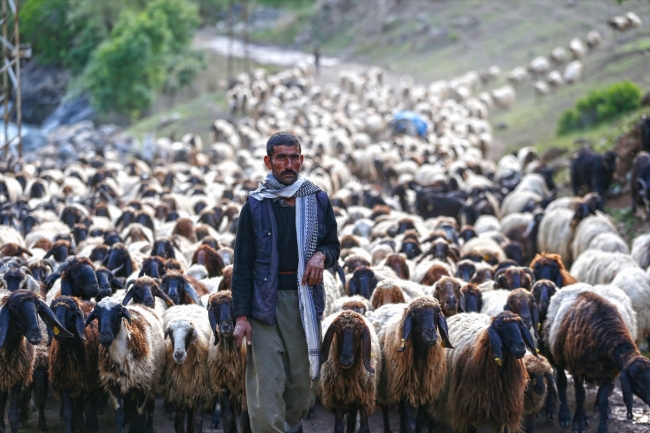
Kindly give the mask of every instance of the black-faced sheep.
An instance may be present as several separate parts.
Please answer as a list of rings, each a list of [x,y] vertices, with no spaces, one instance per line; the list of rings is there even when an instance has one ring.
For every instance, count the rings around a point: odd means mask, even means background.
[[[9,412],[9,422],[12,433],[18,433],[19,424],[19,398],[22,389],[30,383],[35,359],[35,351],[34,346],[39,344],[42,339],[42,332],[38,324],[37,314],[48,327],[52,328],[54,333],[63,337],[73,337],[57,319],[48,305],[39,298],[38,294],[23,290],[12,292],[2,291],[0,302],[0,374],[2,378],[0,385],[0,409],[2,416],[0,420],[0,429],[5,430],[4,413],[8,392],[12,400]]]
[[[200,297],[209,293],[203,285],[196,285],[191,282],[188,277],[180,273],[174,271],[170,271],[164,275],[160,284],[160,289],[167,294],[176,305],[180,305],[193,304],[202,305]]]
[[[127,282],[126,287],[127,291],[122,301],[122,305],[126,306],[132,299],[135,304],[140,304],[150,308],[155,308],[155,296],[163,300],[167,306],[171,306],[175,304],[170,297],[165,292],[159,288],[157,281],[149,277],[146,276]]]
[[[377,402],[382,405],[384,416],[384,431],[390,431],[387,410],[388,406],[398,404],[400,408],[400,422],[402,431],[417,431],[425,420],[424,414],[430,414],[434,403],[444,384],[446,369],[445,353],[443,347],[452,348],[449,342],[447,323],[437,300],[430,297],[420,297],[413,300],[404,311],[384,324],[378,335],[383,351],[384,361]],[[438,344],[438,339],[442,339],[442,344]],[[416,425],[416,418],[420,425]]]
[[[498,289],[513,290],[517,288],[524,288],[530,291],[535,281],[534,275],[531,269],[526,267],[517,267],[514,266],[504,269],[497,270],[494,276],[494,290]]]
[[[222,423],[225,431],[229,433],[238,432],[233,409],[242,408],[241,425],[244,432],[250,432],[250,422],[247,411],[245,389],[246,351],[245,344],[238,348],[233,334],[235,326],[235,320],[232,302],[232,293],[228,291],[222,291],[210,296],[208,302],[208,315],[213,336],[208,362],[210,373],[210,384],[214,394],[219,396],[222,407]],[[213,419],[213,428],[216,421]]]
[[[182,305],[172,307],[165,311],[162,317],[167,353],[163,377],[164,393],[166,402],[172,403],[176,408],[174,425],[176,433],[193,432],[202,432],[204,404],[212,399],[208,364],[209,344],[211,333],[208,312],[202,307],[195,305]],[[184,428],[186,412],[188,428]]]
[[[352,278],[347,282],[346,293],[349,296],[356,295],[360,295],[368,299],[370,299],[375,288],[377,286],[378,280],[373,270],[365,266],[360,266],[354,272]]]
[[[74,248],[69,240],[56,240],[53,244],[49,250],[43,258],[46,259],[52,257],[55,261],[60,263],[65,261],[68,257],[75,254]]]
[[[125,288],[121,281],[114,276],[113,272],[105,268],[101,267],[95,270],[95,272],[99,288],[98,295],[94,298],[98,302],[103,298],[112,296],[117,290]]]
[[[554,401],[558,399],[558,395],[555,380],[553,368],[543,356],[537,356],[527,353],[522,360],[528,375],[528,379],[524,397],[524,425],[526,433],[533,433],[534,429],[535,419],[541,410],[548,398]]]
[[[152,247],[151,256],[156,256],[161,257],[164,259],[175,258],[175,248],[178,249],[175,239],[171,238],[163,238],[159,239],[156,239]]]
[[[357,410],[360,417],[360,432],[369,433],[368,417],[375,409],[376,392],[382,363],[381,352],[377,336],[373,328],[363,316],[353,311],[343,311],[332,317],[325,320],[330,323],[324,336],[320,353],[321,372],[319,387],[319,393],[321,401],[327,410],[335,414],[335,431],[343,431],[344,414],[347,414],[348,431],[356,429]]]
[[[561,404],[559,418],[561,428],[568,428],[571,424],[574,432],[584,432],[586,420],[584,382],[599,385],[597,401],[600,414],[599,432],[607,432],[608,406],[608,396],[613,386],[614,379],[620,374],[621,386],[628,419],[632,419],[633,393],[647,404],[650,403],[650,385],[647,380],[650,375],[650,360],[640,354],[622,316],[616,306],[597,293],[564,288],[557,293],[552,299],[544,329],[546,343],[552,355],[552,359],[557,371],[557,382]],[[572,422],[566,395],[567,381],[565,369],[573,376],[576,399],[576,409]]]
[[[461,287],[461,293],[462,295],[459,299],[459,305],[461,312],[480,312],[483,304],[482,297],[482,292],[474,283],[469,283]]]
[[[82,258],[74,258],[64,264],[64,269],[61,275],[61,286],[60,295],[75,296],[85,300],[89,300],[98,295],[99,291],[99,285],[97,280],[95,268],[91,261],[87,258]]]
[[[109,270],[114,271],[114,275],[118,277],[128,278],[133,273],[135,266],[130,253],[127,247],[123,243],[119,242],[112,245],[103,263]]]
[[[115,417],[117,432],[122,433],[125,422],[125,407],[136,408],[130,420],[130,430],[139,431],[152,431],[154,403],[154,394],[160,387],[161,375],[165,360],[165,345],[162,325],[158,317],[145,307],[133,306],[126,307],[111,298],[106,298],[98,303],[86,319],[86,327],[94,320],[98,321],[99,343],[99,367],[100,383],[111,395],[116,408]]]
[[[515,432],[520,430],[520,424],[524,411],[524,394],[528,378],[522,359],[526,353],[526,346],[536,355],[536,350],[531,336],[520,318],[512,312],[505,311],[493,318],[483,314],[469,313],[461,313],[449,319],[450,339],[453,349],[446,352],[447,377],[444,389],[437,398],[436,409],[443,421],[456,431],[474,431],[483,425],[497,431]]]
[[[79,426],[86,426],[86,431],[99,431],[97,416],[97,400],[99,396],[98,347],[99,347],[97,327],[94,323],[85,328],[85,315],[89,314],[94,307],[94,303],[67,296],[60,296],[52,302],[52,311],[61,323],[74,335],[71,339],[63,338],[59,335],[49,332],[50,344],[48,362],[48,373],[49,383],[55,394],[63,400],[63,413],[66,432],[71,433],[73,429],[73,424]],[[41,425],[39,413],[39,426]]]
[[[577,281],[565,268],[561,258],[558,254],[542,253],[535,256],[530,265],[536,280],[546,279],[554,282],[557,288],[561,288],[570,285],[575,284]]]
[[[165,260],[159,256],[151,256],[144,259],[138,275],[139,277],[146,276],[159,279],[166,273],[165,264]]]

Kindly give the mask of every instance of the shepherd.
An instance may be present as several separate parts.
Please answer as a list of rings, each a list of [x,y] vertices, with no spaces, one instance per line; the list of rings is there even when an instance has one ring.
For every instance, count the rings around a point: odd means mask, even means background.
[[[264,163],[270,172],[255,191],[250,192],[249,197],[240,214],[236,239],[232,286],[234,313],[237,318],[234,334],[240,347],[245,336],[247,346],[246,393],[252,431],[257,432],[293,433],[302,431],[302,421],[315,401],[319,374],[319,350],[321,339],[321,320],[325,305],[325,294],[323,284],[323,272],[337,263],[340,252],[335,215],[327,194],[299,173],[304,160],[299,139],[286,131],[274,134],[267,142]]]

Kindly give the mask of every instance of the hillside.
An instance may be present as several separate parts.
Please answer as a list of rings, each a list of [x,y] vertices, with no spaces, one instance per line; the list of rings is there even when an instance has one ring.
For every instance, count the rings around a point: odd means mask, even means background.
[[[285,10],[275,27],[253,33],[253,40],[262,43],[284,44],[309,52],[318,44],[323,54],[367,64],[377,64],[396,74],[410,74],[418,81],[426,83],[439,79],[448,79],[471,70],[482,71],[493,65],[499,65],[503,77],[489,88],[504,84],[506,72],[517,66],[526,66],[535,56],[548,55],[555,46],[566,46],[573,37],[583,38],[592,29],[598,30],[605,38],[603,45],[585,57],[583,80],[572,86],[565,86],[543,98],[536,98],[529,82],[518,90],[517,102],[510,111],[493,113],[491,120],[494,125],[504,125],[494,133],[507,150],[535,143],[545,148],[554,145],[568,146],[567,140],[556,140],[555,135],[557,121],[561,113],[591,89],[627,79],[639,84],[645,91],[650,90],[650,10],[647,1],[627,1],[620,5],[615,0],[555,0],[499,1],[491,0],[429,1],[379,0],[375,1],[323,0],[310,7],[304,6]],[[614,33],[605,23],[609,17],[633,10],[643,19],[643,27],[623,34]]]

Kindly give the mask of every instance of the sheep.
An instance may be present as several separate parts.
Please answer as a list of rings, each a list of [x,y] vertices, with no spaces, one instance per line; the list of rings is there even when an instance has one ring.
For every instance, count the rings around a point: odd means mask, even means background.
[[[389,304],[402,303],[406,302],[404,293],[397,281],[387,279],[378,283],[372,295],[370,301],[372,309],[376,309],[384,305]],[[333,308],[332,313],[335,312]]]
[[[364,266],[359,266],[354,272],[352,278],[350,278],[346,285],[346,294],[349,296],[356,295],[360,295],[368,299],[370,299],[374,290],[377,285],[378,281],[377,277],[371,268]]]
[[[524,425],[526,433],[533,433],[535,420],[537,416],[546,402],[547,396],[554,400],[558,400],[558,393],[555,382],[554,371],[548,360],[541,355],[537,356],[528,353],[522,358],[528,377],[524,398]]]
[[[568,84],[572,84],[580,79],[582,75],[582,71],[583,67],[581,62],[577,60],[574,60],[566,66],[565,70],[563,74],[563,78],[564,82]]]
[[[650,234],[644,234],[638,236],[633,239],[632,243],[632,247],[631,256],[641,268],[646,269],[650,266]]]
[[[200,298],[202,296],[208,294],[207,288],[202,285],[193,284],[189,277],[175,271],[168,271],[163,277],[159,285],[161,290],[167,294],[176,305],[196,303],[198,305],[202,305]]]
[[[398,277],[402,279],[409,280],[411,271],[410,272],[409,263],[406,258],[403,254],[395,253],[391,253],[387,255],[381,265],[392,268],[395,272]]]
[[[531,203],[536,204],[541,202],[544,197],[534,191],[527,190],[521,189],[523,190],[516,190],[507,195],[504,199],[501,205],[500,214],[503,217],[513,213],[519,213],[524,212],[525,208],[529,207]]]
[[[99,431],[97,416],[97,401],[100,389],[98,365],[98,332],[97,327],[94,323],[87,327],[84,326],[85,315],[90,313],[94,307],[94,303],[67,296],[60,296],[52,302],[51,308],[53,312],[73,335],[73,338],[65,339],[48,331],[50,342],[47,371],[50,385],[56,396],[61,398],[63,402],[63,411],[66,433],[72,433],[73,423],[78,426],[86,426],[87,431]],[[84,424],[84,413],[86,417]]]
[[[208,357],[210,348],[209,344],[212,333],[208,317],[208,312],[202,307],[195,305],[182,305],[169,308],[162,316],[164,335],[166,342],[166,359],[163,377],[165,401],[174,405],[176,410],[174,424],[176,433],[188,431],[201,432],[203,423],[203,405],[212,399],[212,391],[210,384]],[[188,426],[187,431],[184,426],[186,411]],[[194,428],[189,427],[192,423]]]
[[[534,337],[538,338],[538,330],[540,322],[539,315],[539,309],[534,296],[529,290],[521,288],[510,291],[508,290],[495,290],[482,293],[482,299],[483,303],[480,313],[492,316],[496,316],[502,311],[511,311],[519,316],[529,330],[531,330]]]
[[[559,254],[542,253],[541,254],[537,254],[530,264],[530,267],[533,271],[535,281],[536,280],[546,279],[554,282],[555,286],[558,288],[574,284],[578,281],[565,269],[565,267]]]
[[[31,270],[26,266],[21,266],[19,267],[9,267],[4,273],[0,274],[0,289],[4,289],[11,292],[22,289],[37,293],[41,293],[41,286],[38,281],[34,279]]]
[[[99,335],[99,367],[100,383],[111,396],[115,407],[115,422],[118,433],[122,433],[125,422],[125,407],[135,407],[136,412],[130,420],[130,429],[152,430],[154,404],[153,399],[155,392],[159,391],[161,378],[166,354],[163,330],[159,317],[146,307],[132,306],[125,306],[111,298],[106,298],[98,302],[86,319],[85,326],[89,326],[96,319]]]
[[[472,283],[468,283],[461,287],[460,307],[461,312],[480,312],[483,304],[482,295],[482,291],[478,287],[478,286]]]
[[[543,325],[547,316],[551,298],[553,297],[558,290],[557,286],[552,281],[542,279],[535,282],[531,291],[537,305],[539,314],[539,323]]]
[[[367,312],[373,311],[375,307],[373,305],[369,300],[359,295],[352,296],[344,296],[333,302],[330,311],[330,316],[344,310],[349,310],[354,311],[362,315],[366,315]],[[373,294],[373,300],[377,292],[376,290]],[[378,283],[378,287],[384,282]]]
[[[237,348],[234,336],[235,320],[232,302],[232,293],[227,290],[210,295],[208,302],[208,315],[211,329],[213,333],[211,340],[208,362],[210,385],[213,393],[219,396],[222,407],[222,423],[225,431],[232,432],[237,431],[233,408],[241,408],[241,427],[244,432],[250,432],[250,422],[247,412],[245,388],[246,353],[246,345],[242,343],[242,349]]]
[[[208,245],[204,244],[199,246],[193,255],[191,263],[204,265],[208,271],[209,277],[222,276],[224,267],[225,267],[223,260],[217,251]]]
[[[158,256],[151,256],[144,259],[141,265],[138,277],[147,276],[154,278],[160,279],[166,272],[165,265],[165,260]]]
[[[550,57],[554,64],[561,64],[565,62],[567,58],[567,54],[565,48],[563,47],[555,47],[551,52]]]
[[[320,354],[321,372],[319,383],[319,395],[322,403],[327,410],[335,413],[335,430],[343,431],[343,416],[347,413],[348,430],[355,428],[358,410],[360,418],[360,432],[369,432],[368,416],[374,412],[377,387],[381,376],[382,354],[377,336],[372,326],[364,316],[352,311],[342,311],[333,318],[323,338]]]
[[[539,226],[537,237],[537,245],[538,251],[560,255],[564,263],[571,265],[573,258],[571,251],[571,245],[574,234],[574,224],[576,213],[568,209],[556,209],[545,212]]]
[[[515,101],[516,96],[516,92],[514,88],[508,84],[504,86],[493,90],[490,94],[492,97],[496,106],[502,109],[506,109],[510,108]]]
[[[592,30],[587,34],[586,39],[586,43],[589,49],[592,50],[599,46],[603,41],[603,38],[601,34],[596,30]]]
[[[592,249],[584,251],[571,267],[570,272],[578,281],[590,284],[609,284],[615,278],[617,274],[628,268],[638,268],[638,265],[630,255],[617,252],[608,252]]]
[[[378,336],[383,352],[384,361],[377,400],[381,404],[384,415],[384,431],[390,431],[387,410],[388,406],[399,404],[401,429],[416,430],[415,417],[421,409],[430,413],[434,403],[443,386],[446,369],[445,355],[443,347],[451,348],[449,341],[447,323],[437,300],[426,296],[413,299],[400,315],[394,315],[380,330]],[[442,345],[436,344],[439,337],[442,341]]]
[[[455,431],[475,430],[482,426],[487,426],[496,431],[519,432],[521,419],[524,413],[524,394],[527,382],[527,375],[522,359],[526,353],[527,346],[533,354],[538,353],[531,336],[520,318],[510,311],[505,311],[492,318],[486,315],[474,313],[461,313],[449,319],[450,341],[454,348],[446,351],[447,371],[445,385],[435,404],[436,411],[447,424]]]
[[[650,341],[650,278],[643,269],[631,267],[617,274],[611,282],[611,285],[619,288],[629,296],[633,308],[636,312],[637,318],[637,327],[636,334],[638,343],[644,340]]]
[[[114,295],[112,299],[121,300],[122,305],[127,306],[132,299],[134,304],[139,304],[156,310],[157,314],[162,315],[166,311],[167,307],[173,306],[174,302],[164,291],[160,289],[157,281],[149,277],[145,276],[134,280],[130,280],[126,285],[126,292],[122,297],[118,294]],[[155,300],[158,298],[164,302],[164,306]]]
[[[9,422],[12,433],[17,433],[19,426],[19,399],[21,390],[31,382],[33,368],[35,360],[35,346],[41,342],[43,336],[38,324],[37,313],[47,327],[51,328],[55,334],[67,338],[72,337],[71,333],[59,322],[48,305],[35,293],[23,290],[18,290],[14,292],[0,291],[0,348],[0,408],[1,412],[0,427],[4,428],[4,412],[8,392],[12,400],[9,412]],[[46,431],[47,427],[39,424],[39,429]]]
[[[132,258],[131,254],[126,246],[122,242],[118,242],[112,245],[104,262],[107,269],[114,271],[114,275],[120,277],[127,278],[133,274],[134,270],[138,270],[137,265]]]
[[[33,256],[32,252],[25,248],[15,243],[5,243],[0,248],[0,257],[18,257],[25,258],[25,256]]]
[[[632,394],[637,394],[646,404],[650,402],[647,378],[650,373],[650,361],[641,355],[618,308],[604,297],[591,291],[582,289],[574,285],[560,291],[552,298],[544,330],[546,343],[550,350],[557,371],[559,396],[561,401],[559,417],[560,426],[564,428],[569,427],[571,420],[566,397],[567,382],[565,369],[573,376],[576,399],[576,410],[573,420],[573,431],[584,432],[586,419],[584,407],[585,394],[582,381],[599,386],[597,401],[600,414],[599,432],[607,432],[608,406],[608,396],[612,388],[613,380],[620,374],[624,402],[626,406],[628,419],[632,419]]]
[[[629,254],[629,250],[626,244],[618,235],[618,231],[616,227],[609,217],[602,214],[585,217],[577,226],[572,243],[572,258],[577,259],[583,251],[591,248],[611,252],[620,252],[625,254]]]
[[[337,284],[335,277],[329,272],[323,272],[323,284],[325,292],[325,309],[322,316],[326,317],[331,313],[331,309],[334,302],[341,297],[345,296],[343,285],[345,285],[345,276],[342,277],[342,285]]]
[[[461,291],[461,283],[455,277],[443,277],[434,284],[433,293],[434,298],[438,300],[443,314],[447,318],[457,314],[460,306],[465,304],[464,294]]]
[[[47,301],[50,302],[58,295],[75,296],[85,300],[89,300],[95,297],[99,294],[99,285],[95,271],[95,267],[88,258],[81,258],[75,257],[62,265],[63,269],[59,268],[57,272],[63,271],[60,280],[60,290],[55,289],[51,290],[47,293]]]
[[[569,44],[569,50],[572,54],[574,59],[576,60],[584,56],[585,54],[585,50],[584,46],[579,38],[576,37],[571,40]]]
[[[482,257],[490,255],[495,258],[498,263],[507,259],[505,253],[498,243],[491,239],[478,237],[471,239],[461,246],[461,257],[473,253],[475,253]]]

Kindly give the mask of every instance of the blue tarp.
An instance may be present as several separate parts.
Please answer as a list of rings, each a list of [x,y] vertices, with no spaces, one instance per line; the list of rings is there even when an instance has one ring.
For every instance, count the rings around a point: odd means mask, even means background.
[[[404,125],[404,121],[409,121],[413,126],[417,134],[425,139],[428,127],[427,124],[418,113],[411,111],[404,111],[399,111],[394,114],[394,118],[391,122],[391,126],[398,131],[408,133],[407,129]]]

